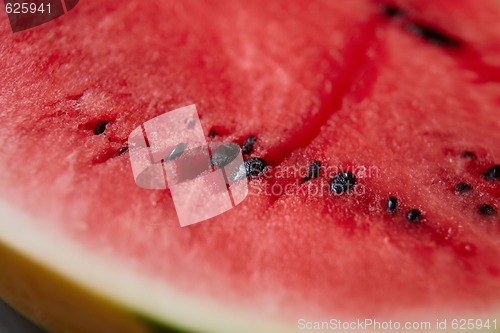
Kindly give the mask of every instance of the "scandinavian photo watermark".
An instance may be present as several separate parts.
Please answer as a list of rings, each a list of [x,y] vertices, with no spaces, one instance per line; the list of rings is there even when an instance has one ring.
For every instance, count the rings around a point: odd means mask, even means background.
[[[297,329],[305,331],[337,331],[341,332],[382,331],[386,332],[395,331],[415,331],[419,332],[426,331],[434,332],[445,331],[469,331],[480,330],[485,331],[489,330],[493,331],[497,330],[497,319],[463,318],[441,319],[437,319],[430,321],[405,321],[379,320],[372,318],[362,318],[346,321],[334,318],[324,321],[310,321],[303,318],[297,320]]]
[[[189,105],[163,114],[149,120],[134,129],[128,137],[129,156],[136,185],[144,189],[153,190],[160,190],[169,189],[171,194],[175,209],[181,226],[192,225],[219,215],[235,207],[245,199],[248,193],[248,183],[242,154],[241,149],[238,144],[227,142],[217,142],[207,143],[195,105]]]
[[[310,167],[305,165],[297,166],[289,165],[270,167],[257,179],[253,180],[249,185],[250,191],[249,195],[258,196],[266,196],[281,197],[294,196],[313,197],[338,196],[346,194],[361,196],[366,193],[366,186],[360,180],[379,177],[380,172],[379,168],[375,166],[369,166],[359,165],[353,166],[338,164],[340,165],[319,166],[314,169],[316,173],[315,177],[311,177]],[[358,181],[352,184],[348,182],[344,184],[341,191],[332,191],[332,180],[335,176],[347,172],[351,173]]]

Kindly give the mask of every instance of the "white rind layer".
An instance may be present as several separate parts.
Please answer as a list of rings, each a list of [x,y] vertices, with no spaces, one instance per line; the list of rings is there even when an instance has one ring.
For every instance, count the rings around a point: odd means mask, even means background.
[[[168,287],[163,281],[144,276],[119,262],[116,258],[100,254],[94,254],[68,239],[64,234],[41,227],[41,223],[7,202],[0,200],[0,241],[19,253],[51,270],[59,275],[123,308],[157,321],[171,327],[193,332],[242,333],[268,332],[275,333],[296,331],[296,327],[284,325],[275,321],[265,320],[255,315],[250,315],[235,306],[223,306],[207,300],[184,295]]]

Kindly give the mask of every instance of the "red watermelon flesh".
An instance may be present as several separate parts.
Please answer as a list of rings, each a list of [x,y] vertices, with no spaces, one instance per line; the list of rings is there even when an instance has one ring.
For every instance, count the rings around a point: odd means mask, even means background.
[[[479,214],[478,207],[485,204],[500,210],[500,183],[486,180],[482,173],[500,161],[500,89],[500,5],[495,1],[408,1],[385,4],[362,0],[331,3],[320,1],[302,3],[256,1],[249,3],[222,1],[208,3],[169,1],[157,3],[86,1],[60,19],[26,32],[12,34],[6,18],[1,23],[2,83],[0,87],[1,199],[34,215],[45,230],[56,230],[93,255],[108,255],[118,262],[184,293],[294,324],[298,318],[429,317],[498,313],[500,297],[499,216]],[[125,145],[129,133],[142,123],[175,108],[196,103],[208,140],[243,143],[251,134],[257,138],[251,156],[264,158],[270,167],[266,175],[250,180],[250,195],[239,207],[203,223],[180,229],[169,191],[147,191],[135,186]],[[338,171],[350,170],[358,177],[355,189],[338,197],[328,189],[331,177]],[[320,177],[302,182],[303,174],[283,175],[282,170],[306,170],[315,159],[322,164]],[[421,223],[411,223],[405,216],[411,208],[422,212]],[[388,196],[398,197],[399,206],[392,215],[385,207]],[[463,182],[473,187],[468,193],[456,193],[455,184]],[[106,120],[105,133],[94,135],[95,126]]]

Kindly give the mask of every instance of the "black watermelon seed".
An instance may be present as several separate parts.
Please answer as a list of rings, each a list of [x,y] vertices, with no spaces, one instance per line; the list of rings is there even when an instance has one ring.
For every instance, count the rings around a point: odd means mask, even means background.
[[[209,137],[212,138],[216,137],[218,134],[219,133],[215,130],[211,130],[209,133]]]
[[[407,29],[415,35],[421,38],[426,40],[431,43],[436,45],[448,47],[456,47],[460,46],[460,42],[456,39],[454,37],[448,36],[441,32],[433,28],[423,24],[417,23],[408,23],[406,26]]]
[[[466,150],[461,153],[461,157],[466,158],[476,158],[476,154],[474,152],[468,151]]]
[[[407,217],[407,219],[412,222],[415,223],[416,223],[420,222],[421,216],[421,212],[417,209],[412,209],[408,212]]]
[[[244,163],[247,176],[253,178],[258,176],[266,170],[268,166],[267,162],[263,159],[254,157],[256,158],[251,158],[245,161]]]
[[[244,142],[242,146],[242,153],[246,155],[248,155],[252,153],[254,144],[256,141],[256,140],[255,136],[249,136]]]
[[[398,7],[394,5],[390,4],[385,4],[381,6],[381,8],[382,12],[387,16],[392,18],[401,16],[403,15],[403,11]]]
[[[109,124],[109,121],[102,121],[98,123],[94,129],[94,135],[99,135],[103,133],[104,133],[105,130],[107,125]]]
[[[478,211],[480,215],[489,216],[497,215],[496,214],[497,212],[495,208],[492,206],[488,204],[481,204],[483,205],[479,206]]]
[[[472,190],[472,186],[466,183],[460,182],[462,183],[457,183],[455,186],[455,192],[460,193],[464,193],[468,192]]]
[[[387,210],[392,213],[395,212],[397,207],[398,201],[396,197],[391,196],[389,197],[388,198],[386,203],[387,207]]]
[[[500,179],[500,165],[495,165],[490,168],[486,170],[483,172],[483,176],[486,180],[491,181],[497,180]]]
[[[209,166],[213,166],[217,168],[222,168],[226,166],[232,162],[238,155],[240,151],[239,146],[233,143],[223,143],[213,152],[209,162]]]
[[[181,156],[184,152],[186,148],[186,144],[184,143],[180,143],[175,146],[166,158],[166,160],[167,160],[171,161],[176,159]]]
[[[351,190],[354,186],[356,182],[356,178],[352,172],[348,171],[344,171],[335,175],[332,179],[330,183],[330,190],[334,193],[338,195],[342,194]]]

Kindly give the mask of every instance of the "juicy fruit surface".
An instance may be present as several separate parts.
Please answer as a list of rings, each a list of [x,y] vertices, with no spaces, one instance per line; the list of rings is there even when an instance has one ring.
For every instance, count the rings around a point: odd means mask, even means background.
[[[48,220],[46,227],[60,230],[93,253],[112,253],[118,260],[186,292],[293,321],[305,317],[355,317],[453,313],[498,309],[500,298],[500,228],[498,215],[480,215],[477,208],[486,203],[500,210],[500,182],[484,180],[483,171],[500,162],[500,123],[497,116],[500,105],[500,7],[496,1],[400,1],[402,15],[390,18],[381,11],[381,3],[368,1],[290,3],[286,1],[241,3],[220,0],[211,4],[173,1],[157,3],[86,1],[62,18],[27,32],[12,34],[5,18],[1,23],[1,54],[0,121],[0,149],[2,196],[36,216]],[[179,228],[169,191],[145,191],[135,186],[124,144],[129,133],[142,122],[173,109],[195,102],[208,139],[241,143],[253,135],[256,139],[250,157],[262,157],[270,167],[267,176],[250,180],[251,194],[241,205],[223,215],[187,228]],[[356,173],[355,190],[335,196],[329,189],[331,167]],[[410,24],[426,25],[457,41],[455,47],[433,43]],[[321,161],[320,176],[302,182],[312,161]],[[409,223],[406,213],[418,208],[422,215],[419,223]],[[398,205],[394,213],[387,212],[387,197],[398,197]],[[455,184],[464,182],[473,188],[466,193],[456,193]],[[283,177],[280,170],[306,169],[306,173]],[[279,192],[291,184],[295,190],[288,193]],[[474,157],[462,157],[462,151],[474,152]]]

